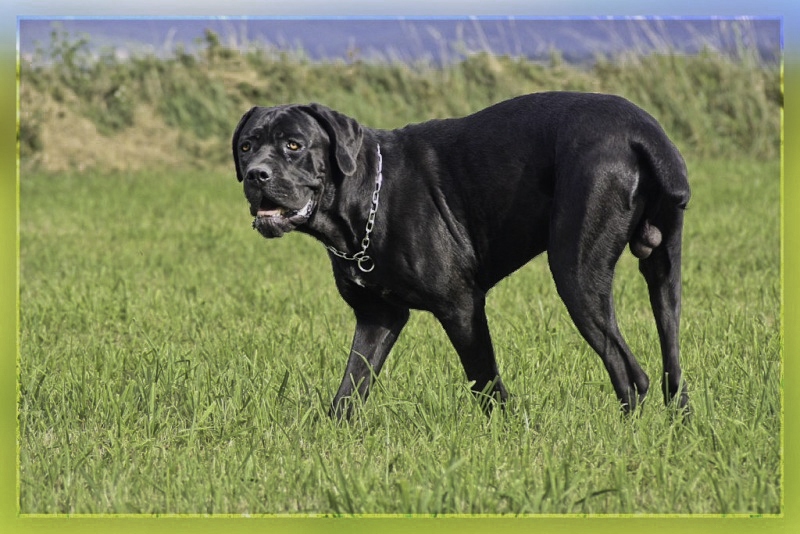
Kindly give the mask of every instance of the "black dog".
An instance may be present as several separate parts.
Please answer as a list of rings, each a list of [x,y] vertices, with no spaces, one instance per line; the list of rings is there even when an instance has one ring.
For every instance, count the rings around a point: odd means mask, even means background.
[[[664,399],[686,410],[688,398],[679,363],[679,324],[681,293],[681,239],[684,211],[690,196],[684,160],[653,117],[622,98],[608,95],[555,92],[516,97],[464,118],[429,121],[390,131],[364,128],[353,119],[318,104],[252,108],[239,121],[232,142],[237,175],[250,206],[254,226],[264,237],[278,237],[294,229],[310,234],[328,247],[338,291],[355,312],[357,323],[344,378],[334,398],[332,410],[337,417],[348,411],[341,401],[357,391],[364,399],[413,308],[428,310],[440,321],[458,353],[474,392],[503,400],[508,396],[498,372],[484,309],[486,293],[499,281],[545,250],[558,291],[579,331],[603,361],[624,411],[632,410],[648,391],[649,381],[618,331],[612,300],[612,282],[616,263],[629,243],[647,283],[662,350]]]

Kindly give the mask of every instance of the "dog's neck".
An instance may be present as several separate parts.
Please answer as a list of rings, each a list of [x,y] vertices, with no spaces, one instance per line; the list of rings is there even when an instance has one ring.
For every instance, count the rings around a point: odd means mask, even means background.
[[[370,256],[370,247],[376,218],[380,205],[380,194],[383,181],[383,158],[379,142],[375,142],[373,147],[368,147],[365,140],[365,147],[360,151],[358,168],[365,171],[358,171],[352,176],[340,178],[358,183],[358,187],[336,187],[332,192],[324,191],[319,207],[312,223],[306,228],[307,232],[322,242],[333,256],[349,262],[364,272],[370,272],[374,267],[374,258]]]

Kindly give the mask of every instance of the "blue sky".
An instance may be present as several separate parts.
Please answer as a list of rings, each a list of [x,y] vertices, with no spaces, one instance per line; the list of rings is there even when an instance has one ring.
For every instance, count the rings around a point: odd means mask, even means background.
[[[313,58],[333,59],[345,57],[350,50],[358,49],[360,58],[448,61],[460,57],[456,44],[469,51],[488,50],[497,54],[545,58],[556,48],[569,60],[593,59],[597,54],[613,54],[632,49],[638,52],[667,48],[694,52],[706,46],[719,50],[735,50],[738,41],[748,48],[758,49],[765,58],[776,60],[780,50],[780,20],[776,18],[735,19],[685,18],[545,18],[504,16],[500,17],[451,17],[289,18],[238,17],[181,19],[171,18],[60,18],[57,27],[73,35],[87,35],[91,44],[97,48],[110,47],[121,53],[172,54],[179,43],[191,50],[206,28],[212,29],[229,46],[244,46],[253,42],[291,48],[300,47]],[[19,20],[19,46],[22,57],[31,57],[37,45],[47,45],[54,25],[54,17],[24,17]]]
[[[411,0],[380,2],[364,0],[346,0],[342,3],[317,0],[296,0],[292,2],[260,2],[248,0],[195,0],[191,5],[161,0],[138,0],[134,2],[109,2],[105,0],[58,0],[36,3],[20,0],[10,0],[0,4],[1,36],[14,35],[16,31],[16,15],[52,16],[57,15],[108,16],[131,15],[144,16],[293,15],[330,15],[343,16],[366,15],[512,15],[559,16],[583,15],[588,16],[635,15],[700,16],[716,15],[723,16],[754,15],[759,16],[783,16],[787,50],[800,50],[800,3],[795,0],[765,0],[755,1],[733,0],[714,0],[706,1],[674,0],[670,2],[647,0],[592,1],[588,0],[492,0],[449,0],[434,2],[422,0]]]

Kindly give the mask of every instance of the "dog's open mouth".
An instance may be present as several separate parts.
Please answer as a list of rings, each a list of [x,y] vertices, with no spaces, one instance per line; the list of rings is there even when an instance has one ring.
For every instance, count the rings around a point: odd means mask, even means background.
[[[267,200],[262,200],[261,204],[256,212],[252,225],[256,229],[265,237],[278,237],[304,223],[311,217],[314,209],[314,202],[311,198],[303,207],[298,210],[293,210],[285,207],[279,206]]]
[[[279,206],[266,200],[263,200],[256,214],[256,218],[265,217],[275,217],[287,219],[300,219],[307,220],[313,209],[314,202],[310,199],[300,210],[293,210]]]

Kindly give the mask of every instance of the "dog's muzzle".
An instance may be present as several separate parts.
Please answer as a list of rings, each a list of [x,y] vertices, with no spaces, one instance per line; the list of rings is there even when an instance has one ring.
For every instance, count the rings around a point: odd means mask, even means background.
[[[310,199],[303,207],[298,210],[293,210],[283,207],[271,205],[266,202],[262,202],[262,205],[256,211],[252,226],[261,233],[264,237],[269,238],[279,237],[303,224],[305,224],[314,212],[315,204],[314,199]]]

